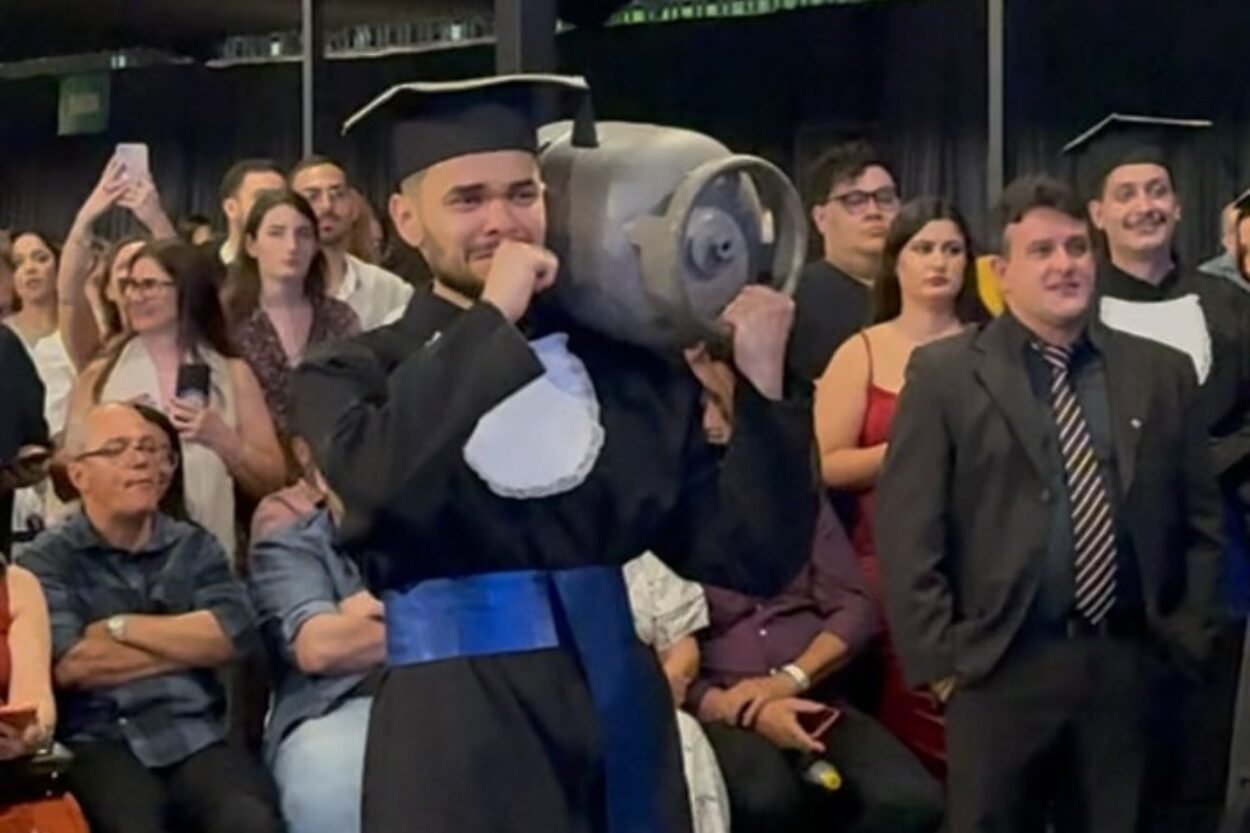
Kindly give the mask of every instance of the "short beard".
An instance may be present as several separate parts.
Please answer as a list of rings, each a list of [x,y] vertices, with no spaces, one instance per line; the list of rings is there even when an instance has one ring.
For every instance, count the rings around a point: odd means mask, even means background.
[[[476,301],[480,299],[485,285],[474,276],[454,275],[440,272],[435,270],[435,279],[450,289],[471,300]]]
[[[445,264],[447,260],[442,249],[431,240],[427,240],[421,252],[427,263],[435,280],[464,297],[474,301],[479,300],[484,289],[484,282],[465,267],[463,271],[447,268]]]

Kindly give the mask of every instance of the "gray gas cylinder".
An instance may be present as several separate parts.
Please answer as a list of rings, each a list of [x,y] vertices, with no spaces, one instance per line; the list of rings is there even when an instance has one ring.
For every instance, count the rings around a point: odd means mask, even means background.
[[[597,148],[581,148],[572,144],[569,123],[551,124],[542,130],[541,166],[548,189],[549,224],[548,244],[562,260],[553,299],[578,321],[612,337],[668,353],[702,340],[724,344],[727,334],[717,320],[726,305],[748,283],[766,283],[786,293],[792,292],[806,254],[807,222],[798,193],[782,171],[764,159],[736,154],[709,136],[683,129],[621,122],[599,122]]]

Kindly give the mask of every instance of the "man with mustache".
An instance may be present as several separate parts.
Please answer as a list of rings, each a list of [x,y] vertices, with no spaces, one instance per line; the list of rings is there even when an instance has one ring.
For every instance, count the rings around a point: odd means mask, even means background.
[[[1174,242],[1183,206],[1173,176],[1174,163],[1189,141],[1210,123],[1113,116],[1068,146],[1067,151],[1077,153],[1077,174],[1086,195],[1091,222],[1104,236],[1105,246],[1096,281],[1105,323],[1177,348],[1190,355],[1200,382],[1198,415],[1210,435],[1214,470],[1224,494],[1229,535],[1224,581],[1229,610],[1234,616],[1214,650],[1207,681],[1187,691],[1171,728],[1183,744],[1172,787],[1212,815],[1222,802],[1247,596],[1245,520],[1250,470],[1250,298],[1229,281],[1191,269],[1178,260]],[[1187,818],[1165,826],[1169,829],[1206,829],[1210,821]]]

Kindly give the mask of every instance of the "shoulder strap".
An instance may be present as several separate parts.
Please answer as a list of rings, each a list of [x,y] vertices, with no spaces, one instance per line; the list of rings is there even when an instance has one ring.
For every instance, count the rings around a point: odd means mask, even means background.
[[[874,369],[874,362],[871,341],[864,330],[860,330],[859,335],[864,344],[867,356],[868,366],[868,384],[870,388],[874,383],[875,376]]]

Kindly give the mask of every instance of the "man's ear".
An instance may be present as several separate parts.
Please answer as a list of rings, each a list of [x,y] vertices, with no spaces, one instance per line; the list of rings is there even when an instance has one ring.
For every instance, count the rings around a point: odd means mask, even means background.
[[[810,216],[813,223],[818,230],[823,229],[827,204],[820,204],[812,207],[810,212]]]
[[[83,494],[88,475],[85,466],[80,462],[70,462],[66,467],[66,473],[70,482],[79,495]]]
[[[1105,231],[1104,207],[1101,199],[1093,199],[1088,202],[1087,209],[1091,223],[1098,231]]]
[[[388,205],[388,211],[393,224],[398,234],[407,244],[413,248],[419,249],[425,238],[425,228],[416,204],[416,195],[401,193],[394,193],[390,198]]]

